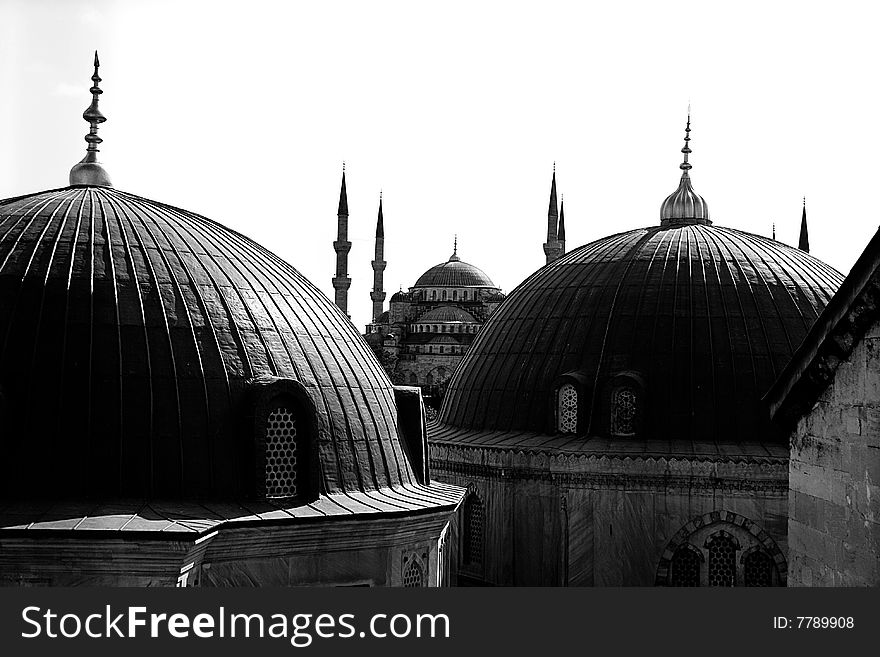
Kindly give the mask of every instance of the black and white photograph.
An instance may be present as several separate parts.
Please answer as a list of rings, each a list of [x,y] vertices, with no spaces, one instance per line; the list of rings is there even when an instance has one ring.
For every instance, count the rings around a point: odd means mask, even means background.
[[[864,588],[880,586],[880,88],[880,7],[864,2],[537,2],[0,0],[0,565],[0,586],[33,588],[652,588],[715,587]],[[852,614],[835,615],[822,626],[846,630]],[[803,623],[779,612],[774,629]]]

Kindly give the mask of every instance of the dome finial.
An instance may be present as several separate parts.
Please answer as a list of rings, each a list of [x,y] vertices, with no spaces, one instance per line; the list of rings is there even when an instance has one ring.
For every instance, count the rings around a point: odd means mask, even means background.
[[[661,226],[677,224],[702,224],[711,225],[708,208],[704,199],[694,191],[689,175],[689,170],[693,167],[689,162],[689,155],[692,151],[689,146],[691,127],[690,129],[691,115],[689,102],[685,134],[684,145],[681,151],[684,155],[683,161],[680,165],[682,173],[678,189],[665,199],[661,207]]]
[[[686,172],[692,168],[692,166],[688,161],[688,155],[692,152],[689,146],[691,128],[690,127],[690,119],[691,111],[689,102],[688,108],[686,129],[685,132],[684,145],[681,151],[684,155],[684,158],[680,168]]]
[[[454,237],[454,250],[452,256],[449,258],[449,262],[455,262],[460,260],[460,259],[457,255],[457,234],[455,234]]]
[[[69,179],[71,185],[102,186],[108,187],[112,186],[109,176],[97,160],[98,146],[103,141],[98,135],[98,126],[107,120],[98,108],[100,94],[104,93],[99,86],[101,79],[98,72],[100,64],[97,51],[95,51],[94,62],[94,72],[91,78],[93,85],[90,89],[92,96],[92,101],[88,108],[83,112],[83,117],[90,125],[89,133],[84,137],[88,145],[86,155],[83,159],[71,169]]]

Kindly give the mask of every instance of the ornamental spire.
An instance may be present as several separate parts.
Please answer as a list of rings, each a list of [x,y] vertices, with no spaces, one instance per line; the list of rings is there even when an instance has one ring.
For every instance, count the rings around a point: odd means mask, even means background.
[[[98,135],[98,126],[107,120],[99,109],[99,97],[103,92],[99,86],[101,79],[98,72],[100,66],[98,52],[95,50],[94,63],[94,72],[91,78],[93,85],[90,89],[92,96],[92,101],[88,108],[83,112],[83,117],[90,125],[89,133],[84,137],[88,145],[85,157],[71,169],[69,177],[70,185],[100,186],[113,187],[108,174],[97,160],[98,146],[103,141]]]
[[[661,207],[661,226],[668,226],[678,224],[700,224],[711,225],[708,208],[704,199],[694,191],[689,175],[689,170],[693,167],[689,162],[689,156],[692,151],[689,146],[691,129],[690,107],[689,105],[685,132],[684,145],[681,151],[684,156],[679,168],[683,171],[678,189],[665,199]]]
[[[460,259],[457,255],[457,234],[455,234],[454,237],[454,250],[452,255],[449,259],[449,262],[456,262],[460,260]]]

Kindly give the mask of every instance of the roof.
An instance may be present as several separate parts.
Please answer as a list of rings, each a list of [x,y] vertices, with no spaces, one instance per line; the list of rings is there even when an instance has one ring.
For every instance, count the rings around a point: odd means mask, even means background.
[[[449,261],[433,266],[418,278],[414,286],[415,288],[424,287],[486,287],[495,288],[496,286],[484,272],[475,266],[460,260],[454,255]]]
[[[347,317],[297,270],[255,242],[203,216],[107,187],[78,186],[0,201],[0,389],[5,436],[19,436],[0,445],[0,491],[28,496],[78,495],[237,498],[250,492],[252,438],[245,420],[253,382],[268,377],[297,380],[317,410],[321,490],[327,493],[370,490],[409,483],[414,477],[400,444],[393,385]]]
[[[427,312],[416,320],[417,323],[430,322],[457,322],[476,323],[477,321],[472,314],[460,308],[451,306],[440,306]]]
[[[832,380],[839,364],[846,360],[871,326],[880,319],[880,229],[873,237],[841,285],[766,396],[771,416],[783,426],[792,424],[811,408]]]
[[[601,436],[609,434],[611,389],[623,378],[642,386],[639,435],[648,439],[738,442],[781,438],[773,432],[761,400],[843,279],[838,272],[810,255],[769,239],[728,228],[693,222],[639,229],[603,238],[575,250],[533,274],[513,292],[484,325],[451,380],[438,420],[446,425],[478,431],[529,431],[545,434],[555,433],[553,393],[564,375],[577,379],[584,413],[578,432]]]
[[[245,500],[225,503],[208,501],[199,502],[122,500],[84,501],[37,501],[0,503],[0,536],[13,532],[75,532],[81,535],[108,532],[123,534],[151,534],[159,538],[178,540],[184,535],[198,536],[225,527],[236,526],[304,522],[336,517],[408,513],[427,510],[436,511],[440,507],[455,507],[462,497],[463,488],[432,481],[430,487],[411,484],[371,491],[323,495],[311,503],[295,507],[284,506],[279,500]]]

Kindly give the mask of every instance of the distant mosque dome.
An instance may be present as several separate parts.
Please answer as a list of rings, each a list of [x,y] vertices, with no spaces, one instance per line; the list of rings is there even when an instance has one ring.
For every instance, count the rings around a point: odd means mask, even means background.
[[[496,287],[487,274],[477,267],[468,263],[461,261],[457,254],[457,243],[453,253],[447,262],[438,264],[430,268],[417,279],[414,288],[437,287]]]
[[[470,313],[458,307],[446,306],[443,306],[433,309],[427,312],[416,320],[417,323],[436,322],[469,322],[473,323],[477,322],[476,318]]]
[[[454,434],[456,442],[468,442],[464,431],[571,433],[586,437],[632,436],[648,440],[753,442],[771,439],[770,417],[760,401],[843,280],[839,272],[805,252],[757,235],[710,224],[706,202],[691,189],[686,140],[684,173],[680,187],[661,207],[661,225],[623,232],[580,247],[535,273],[512,292],[480,332],[450,383],[432,439],[442,442]]]

